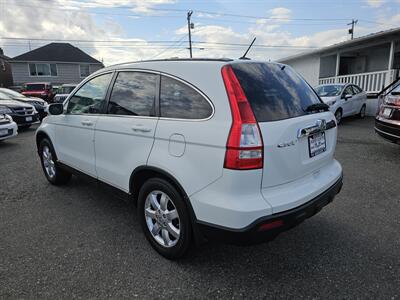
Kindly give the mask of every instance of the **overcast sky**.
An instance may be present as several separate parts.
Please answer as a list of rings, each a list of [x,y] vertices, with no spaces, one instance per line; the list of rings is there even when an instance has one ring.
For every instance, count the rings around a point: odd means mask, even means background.
[[[347,23],[354,19],[359,20],[355,30],[355,37],[386,29],[400,26],[400,0],[267,0],[261,1],[249,0],[245,1],[233,0],[149,0],[145,1],[135,0],[0,0],[0,44],[6,55],[12,57],[51,42],[40,39],[57,40],[66,40],[108,65],[121,62],[145,59],[176,57],[188,57],[187,42],[187,27],[186,14],[187,10],[193,10],[192,21],[195,27],[192,32],[194,57],[241,57],[246,47],[231,44],[249,44],[253,37],[257,38],[256,47],[249,52],[249,57],[266,60],[273,60],[319,47],[328,45],[349,39]],[[30,42],[18,38],[30,38]]]

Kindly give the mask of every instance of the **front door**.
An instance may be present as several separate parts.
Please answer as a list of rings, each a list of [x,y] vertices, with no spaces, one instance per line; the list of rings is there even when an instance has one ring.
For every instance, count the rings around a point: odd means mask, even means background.
[[[114,73],[106,73],[93,78],[80,87],[78,91],[68,100],[66,112],[58,118],[56,127],[57,151],[58,160],[86,174],[96,177],[95,165],[94,132],[99,114],[102,112],[104,105],[108,87]]]

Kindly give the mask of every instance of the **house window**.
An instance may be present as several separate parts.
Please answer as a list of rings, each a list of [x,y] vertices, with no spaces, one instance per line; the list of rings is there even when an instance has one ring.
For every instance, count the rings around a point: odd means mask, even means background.
[[[86,77],[90,75],[90,69],[88,64],[81,64],[80,67],[80,77]]]
[[[38,64],[31,63],[30,65],[29,63],[29,68],[30,76],[49,76],[53,77],[58,76],[56,64],[36,63]]]

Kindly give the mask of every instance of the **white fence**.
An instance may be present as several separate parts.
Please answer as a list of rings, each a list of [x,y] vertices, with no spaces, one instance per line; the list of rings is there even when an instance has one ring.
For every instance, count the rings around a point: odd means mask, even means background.
[[[394,69],[389,71],[384,71],[364,73],[347,75],[337,76],[338,77],[320,78],[319,80],[319,84],[347,83],[351,83],[355,84],[359,86],[368,93],[376,93],[382,90],[382,88],[386,86],[391,83],[394,79]]]

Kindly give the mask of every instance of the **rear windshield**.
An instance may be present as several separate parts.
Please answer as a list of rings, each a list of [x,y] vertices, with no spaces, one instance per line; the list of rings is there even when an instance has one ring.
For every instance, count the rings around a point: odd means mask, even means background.
[[[231,65],[243,89],[255,115],[257,121],[260,122],[274,121],[301,116],[306,114],[306,108],[310,105],[321,102],[318,97],[309,85],[290,67],[276,64],[258,63],[240,63]]]
[[[45,89],[45,85],[43,84],[28,84],[30,85],[26,85],[25,88],[28,92],[29,91],[44,90]]]

